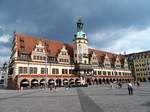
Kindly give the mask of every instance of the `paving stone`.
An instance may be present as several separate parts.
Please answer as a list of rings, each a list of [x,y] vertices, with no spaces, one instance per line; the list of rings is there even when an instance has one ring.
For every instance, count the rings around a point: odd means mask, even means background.
[[[14,90],[0,90],[0,112],[150,112],[150,83],[146,83],[148,84],[142,84],[145,86],[140,88],[134,87],[134,95],[130,96],[128,95],[127,86],[125,83],[123,86],[123,88],[119,89],[115,88],[111,89],[109,85],[99,86],[101,85],[92,86],[85,88],[73,88],[66,90],[63,88],[59,88],[55,91],[50,92],[48,89],[44,90],[38,89],[18,91]]]

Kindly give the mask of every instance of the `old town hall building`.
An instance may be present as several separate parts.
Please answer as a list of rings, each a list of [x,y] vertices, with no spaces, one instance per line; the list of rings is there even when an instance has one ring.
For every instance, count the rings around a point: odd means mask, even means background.
[[[9,69],[8,88],[17,88],[21,86],[28,87],[35,87],[44,85],[48,85],[54,82],[58,86],[62,86],[70,84],[79,85],[83,85],[87,84],[89,85],[106,83],[107,85],[111,82],[118,81],[127,81],[132,79],[131,72],[128,68],[128,64],[126,59],[121,55],[115,54],[108,52],[92,49],[88,47],[88,38],[86,34],[83,30],[84,25],[80,18],[77,23],[77,32],[74,36],[73,43],[64,43],[59,41],[43,39],[21,34],[14,32],[14,38],[12,44],[11,55],[9,65]]]

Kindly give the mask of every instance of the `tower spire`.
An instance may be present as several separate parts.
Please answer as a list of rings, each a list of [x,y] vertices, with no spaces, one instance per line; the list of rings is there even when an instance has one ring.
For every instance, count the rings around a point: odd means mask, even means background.
[[[77,30],[78,32],[83,31],[83,27],[84,23],[83,24],[82,20],[80,16],[77,23]]]

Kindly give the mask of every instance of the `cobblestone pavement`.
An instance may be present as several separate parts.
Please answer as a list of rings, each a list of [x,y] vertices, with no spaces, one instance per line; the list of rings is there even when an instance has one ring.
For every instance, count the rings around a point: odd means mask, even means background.
[[[136,88],[135,86],[134,91],[134,95],[130,96],[129,97],[128,92],[125,84],[122,89],[112,88],[108,86],[91,86],[87,88],[74,88],[66,90],[63,88],[57,88],[57,90],[52,92],[49,92],[49,90],[42,90],[38,89],[30,90],[24,90],[20,92],[15,90],[0,90],[0,112],[150,112],[150,83],[146,83],[148,84],[144,84],[144,87]]]

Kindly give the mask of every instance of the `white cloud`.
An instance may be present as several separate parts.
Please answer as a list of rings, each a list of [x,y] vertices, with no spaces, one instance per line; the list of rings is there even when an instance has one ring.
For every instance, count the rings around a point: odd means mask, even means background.
[[[0,53],[1,55],[10,54],[10,48],[2,46],[2,48],[0,45]]]
[[[11,36],[8,34],[2,34],[4,35],[0,36],[0,43],[8,43],[10,40]]]
[[[2,66],[4,62],[8,62],[7,63],[9,62],[9,58],[11,57],[7,56],[0,56],[0,66]]]
[[[0,46],[0,65],[1,67],[4,62],[8,62],[10,57],[10,48],[2,46]]]
[[[144,28],[146,29],[138,30],[132,27],[131,27],[127,29],[112,30],[100,32],[97,32],[92,35],[90,35],[92,42],[95,48],[101,49],[113,52],[120,53],[126,52],[127,53],[137,52],[141,51],[150,50],[150,27]]]

